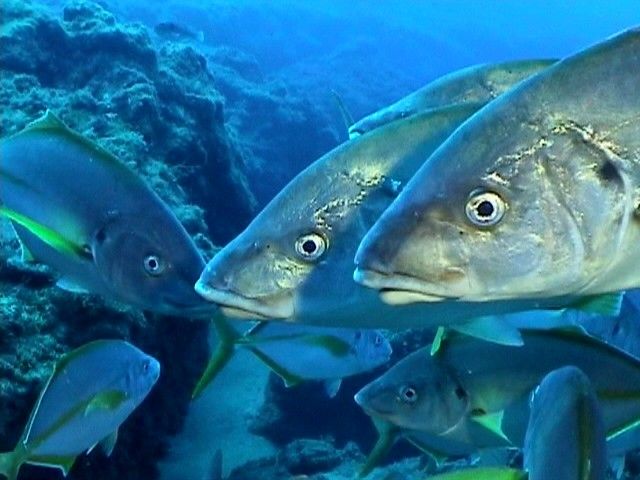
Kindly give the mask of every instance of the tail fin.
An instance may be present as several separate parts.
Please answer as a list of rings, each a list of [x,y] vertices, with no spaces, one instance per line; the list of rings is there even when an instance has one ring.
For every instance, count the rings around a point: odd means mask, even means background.
[[[17,461],[15,452],[8,452],[6,453],[0,453],[0,476],[5,476],[9,480],[16,480],[18,475],[19,470],[22,462]]]
[[[216,316],[212,321],[218,335],[218,343],[215,350],[212,355],[202,376],[199,380],[192,394],[192,399],[197,398],[208,386],[229,362],[233,355],[235,350],[235,345],[240,336],[233,326],[221,316]]]
[[[373,419],[373,422],[378,432],[378,439],[373,449],[367,458],[365,463],[358,474],[358,478],[362,478],[366,476],[377,466],[378,466],[391,449],[397,437],[399,429],[394,425],[383,420]]]
[[[340,95],[336,91],[332,89],[331,92],[335,100],[342,117],[344,123],[348,134],[349,128],[355,123],[352,116],[345,106],[343,101]]]

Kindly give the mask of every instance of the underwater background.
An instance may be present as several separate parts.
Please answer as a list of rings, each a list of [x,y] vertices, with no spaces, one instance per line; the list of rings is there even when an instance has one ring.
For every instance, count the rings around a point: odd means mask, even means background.
[[[472,64],[529,58],[559,58],[640,22],[638,2],[542,2],[436,1],[422,2],[168,1],[42,2],[3,0],[0,4],[0,136],[13,134],[50,108],[72,128],[105,147],[143,176],[173,211],[208,259],[246,226],[257,212],[301,169],[348,138],[334,95],[335,91],[356,119],[396,100],[443,74]],[[109,459],[99,452],[80,456],[68,478],[218,480],[212,466],[218,450],[222,451],[224,479],[352,479],[377,438],[370,420],[354,402],[353,394],[383,369],[345,380],[336,398],[327,398],[322,386],[313,382],[289,389],[254,358],[241,352],[202,397],[192,403],[190,394],[207,361],[211,341],[208,323],[141,312],[92,295],[71,293],[56,288],[54,275],[44,266],[23,264],[9,222],[0,222],[0,451],[13,450],[51,367],[64,352],[97,338],[125,338],[162,362],[162,375],[154,390],[121,429],[117,447]],[[371,479],[420,478],[437,469],[410,446],[399,442],[385,462],[388,466],[371,474]],[[423,344],[432,332],[415,332],[393,337],[393,362]],[[25,465],[19,478],[52,479],[60,473]],[[626,478],[640,478],[640,457],[628,461]]]

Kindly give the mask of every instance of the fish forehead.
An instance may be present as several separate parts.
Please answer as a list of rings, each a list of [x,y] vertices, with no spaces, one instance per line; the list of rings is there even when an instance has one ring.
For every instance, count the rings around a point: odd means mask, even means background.
[[[256,229],[272,222],[275,228],[281,228],[286,224],[294,224],[296,228],[313,226],[320,229],[332,230],[340,223],[349,221],[351,213],[358,211],[369,195],[384,184],[386,180],[407,181],[427,157],[419,154],[422,145],[428,151],[436,147],[448,132],[481,106],[475,104],[466,106],[457,106],[430,112],[400,121],[343,144],[319,159],[304,170],[278,194],[252,222]],[[415,150],[419,151],[415,158],[410,154]],[[395,196],[390,192],[388,203]]]
[[[45,432],[59,420],[68,410],[101,392],[112,389],[122,390],[130,366],[135,362],[140,361],[147,356],[135,347],[123,341],[111,340],[93,342],[77,349],[60,360],[34,408],[32,419],[25,436],[25,443],[37,440],[40,435]]]
[[[640,67],[640,32],[636,29],[623,33],[605,42],[559,62],[526,80],[476,113],[445,141],[413,179],[400,197],[404,199],[411,195],[414,202],[422,203],[433,197],[446,196],[445,188],[462,184],[465,196],[470,192],[466,190],[478,184],[465,185],[470,180],[477,182],[481,179],[495,180],[499,183],[507,182],[518,173],[517,164],[549,146],[548,136],[574,129],[579,133],[580,127],[586,130],[592,125],[602,126],[614,131],[617,123],[611,124],[612,116],[619,125],[631,121],[640,104],[640,100],[627,101],[628,96],[637,89],[640,82],[633,73]],[[435,182],[445,172],[447,181]],[[591,108],[595,101],[599,108]]]

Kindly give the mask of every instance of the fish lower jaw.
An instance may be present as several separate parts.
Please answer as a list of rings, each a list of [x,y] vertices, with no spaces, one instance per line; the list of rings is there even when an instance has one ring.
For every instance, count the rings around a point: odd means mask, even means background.
[[[219,290],[211,287],[204,282],[198,281],[195,286],[196,292],[208,301],[217,304],[225,315],[235,318],[248,319],[257,319],[261,320],[270,319],[287,319],[293,316],[294,312],[293,303],[285,296],[270,303],[262,300],[246,297],[231,291],[225,290]]]
[[[382,301],[390,305],[400,305],[423,302],[437,302],[460,299],[457,296],[433,293],[427,291],[421,287],[429,285],[417,279],[407,275],[395,274],[387,274],[370,270],[362,270],[357,268],[354,273],[354,280],[362,285],[379,291],[379,295]]]

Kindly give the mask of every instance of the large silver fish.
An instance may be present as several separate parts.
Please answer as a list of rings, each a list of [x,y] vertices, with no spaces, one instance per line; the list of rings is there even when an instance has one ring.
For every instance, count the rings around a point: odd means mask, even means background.
[[[212,310],[193,290],[193,286],[204,266],[204,261],[189,236],[171,211],[141,179],[105,150],[68,128],[49,111],[44,116],[16,134],[0,141],[0,215],[10,219],[23,246],[23,257],[51,265],[61,276],[59,285],[67,289],[88,291],[141,308],[163,313],[187,315],[206,313]]]
[[[422,432],[440,440],[438,454],[458,454],[486,448],[513,446],[522,447],[529,417],[529,395],[546,374],[567,365],[575,365],[590,378],[601,405],[611,455],[638,445],[634,430],[640,423],[640,361],[616,348],[574,330],[523,331],[524,344],[521,348],[483,342],[457,334],[450,335],[435,353],[428,347],[412,353],[355,395],[356,402],[369,414],[405,430]]]
[[[401,194],[364,238],[356,256],[356,280],[372,288],[402,297],[406,301],[439,301],[447,299],[474,301],[590,295],[640,287],[640,94],[640,30],[634,28],[561,61],[520,84],[479,111],[446,140],[415,175]]]
[[[602,410],[590,381],[582,371],[572,366],[567,366],[546,375],[532,396],[531,411],[524,444],[524,466],[530,480],[606,480],[607,454]]]
[[[160,376],[160,366],[158,362],[127,342],[116,340],[99,340],[87,344],[69,353],[60,359],[37,401],[22,435],[14,451],[0,454],[0,475],[5,475],[10,480],[16,480],[20,467],[25,463],[59,468],[67,476],[77,456],[99,444],[110,454],[115,445],[118,428],[145,398]]]
[[[350,126],[348,130],[349,138],[354,138],[391,122],[432,109],[454,104],[487,102],[497,97],[520,81],[548,67],[557,61],[549,59],[535,59],[512,61],[494,64],[475,65],[452,72],[436,79],[425,86],[392,104],[365,117]]]

